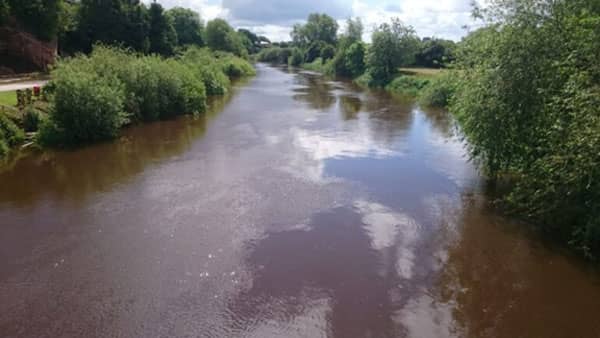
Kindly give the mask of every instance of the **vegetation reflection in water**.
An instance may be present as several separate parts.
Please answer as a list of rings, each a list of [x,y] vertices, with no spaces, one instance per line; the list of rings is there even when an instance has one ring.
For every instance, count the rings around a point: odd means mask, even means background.
[[[119,139],[113,142],[103,143],[72,151],[49,150],[39,151],[34,150],[20,153],[0,169],[0,179],[4,187],[0,192],[0,203],[7,203],[25,207],[34,204],[43,198],[57,200],[78,200],[96,192],[103,191],[120,182],[124,182],[147,169],[151,165],[165,161],[186,152],[196,139],[205,133],[208,124],[228,104],[236,90],[230,95],[211,98],[206,112],[197,116],[185,116],[175,120],[152,123],[145,127],[134,126],[127,129]],[[237,85],[243,85],[242,81]]]

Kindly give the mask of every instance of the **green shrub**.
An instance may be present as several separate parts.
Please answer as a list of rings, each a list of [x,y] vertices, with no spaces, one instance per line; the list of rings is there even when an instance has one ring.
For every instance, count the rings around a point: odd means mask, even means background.
[[[205,67],[199,67],[199,73],[203,80],[206,90],[207,95],[214,96],[218,96],[225,95],[228,91],[229,86],[230,88],[230,81],[228,77],[224,74],[218,65],[213,65]]]
[[[230,86],[230,81],[228,77],[224,72],[223,65],[219,63],[212,52],[207,49],[193,48],[189,48],[179,59],[184,62],[194,74],[196,76],[202,79],[206,90],[206,94],[210,96],[223,95],[227,93]]]
[[[295,67],[299,66],[303,63],[304,57],[303,53],[302,52],[299,48],[294,48],[291,55],[288,59],[288,64]]]
[[[412,96],[417,96],[421,90],[429,84],[429,80],[413,76],[402,75],[395,78],[386,86],[386,90],[391,92],[397,94]]]
[[[183,51],[181,56],[171,59],[164,59],[158,56],[144,56],[116,48],[97,46],[89,56],[81,56],[60,60],[53,71],[53,79],[48,86],[53,102],[49,121],[42,122],[39,139],[41,143],[52,145],[73,145],[109,139],[116,136],[119,128],[130,121],[150,121],[167,118],[189,113],[205,112],[207,95],[224,95],[230,86],[230,77],[254,75],[254,68],[246,61],[227,52],[213,52],[207,49],[193,48]]]
[[[320,57],[325,61],[332,59],[335,55],[335,53],[336,51],[334,46],[330,45],[326,45],[321,49],[320,53]]]
[[[4,157],[9,151],[10,150],[8,145],[6,141],[2,132],[0,130],[0,158]]]
[[[217,61],[221,66],[225,74],[230,78],[237,78],[247,76],[255,75],[255,71],[253,67],[247,61],[232,55],[226,55],[220,56]]]
[[[319,57],[314,60],[314,61],[310,63],[306,63],[302,65],[302,68],[312,71],[317,72],[324,74],[330,74],[332,69],[332,60],[329,60],[329,62],[325,62]]]
[[[436,107],[447,107],[456,90],[456,80],[455,76],[456,75],[449,71],[432,79],[429,84],[418,95],[419,103],[425,106]]]
[[[53,82],[55,86],[54,103],[50,115],[50,120],[40,131],[40,140],[48,142],[58,142],[65,145],[78,145],[115,138],[120,128],[126,121],[126,115],[124,111],[124,92],[122,84],[118,81],[113,81],[97,74],[69,69],[65,69],[54,74]]]
[[[258,61],[261,62],[281,64],[286,64],[289,58],[293,53],[293,48],[270,47],[272,48],[267,48],[260,51],[257,56]]]
[[[13,121],[3,114],[0,114],[0,137],[3,141],[8,147],[13,147],[17,145],[22,142],[23,142],[24,138],[24,133]]]
[[[332,62],[332,67],[331,71],[334,75],[346,77],[355,78],[361,75],[365,72],[365,55],[366,51],[364,43],[360,42],[356,42],[344,48],[341,47],[337,52]]]
[[[355,77],[359,76],[365,72],[365,64],[366,48],[363,42],[354,42],[345,52],[344,59],[345,67],[351,77]]]
[[[370,87],[373,82],[371,75],[369,72],[366,72],[359,76],[360,77],[355,78],[353,82],[358,85],[365,88]]]
[[[40,124],[43,117],[42,113],[38,110],[32,105],[30,105],[25,108],[23,112],[22,123],[24,130],[28,132],[34,132],[38,130]]]

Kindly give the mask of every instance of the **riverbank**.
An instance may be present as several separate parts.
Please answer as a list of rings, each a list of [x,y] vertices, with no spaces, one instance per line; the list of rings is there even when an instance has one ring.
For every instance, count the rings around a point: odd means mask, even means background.
[[[36,133],[35,143],[43,147],[73,147],[113,139],[123,127],[132,124],[170,118],[185,114],[200,114],[205,112],[207,97],[224,95],[230,90],[231,80],[255,75],[254,68],[245,60],[228,53],[210,51],[206,49],[192,48],[173,58],[164,59],[156,56],[143,56],[115,48],[97,47],[90,55],[65,59],[58,62],[51,74],[52,79],[39,95],[26,90],[18,103],[15,92],[0,93],[0,100],[5,106],[0,113],[0,157],[5,156],[10,148],[18,146],[24,139],[24,132]]]

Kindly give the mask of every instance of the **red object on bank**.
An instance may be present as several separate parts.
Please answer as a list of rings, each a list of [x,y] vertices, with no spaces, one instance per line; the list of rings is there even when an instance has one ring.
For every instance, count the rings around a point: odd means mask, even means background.
[[[34,96],[36,96],[36,97],[40,95],[41,90],[40,86],[34,86],[33,89]]]

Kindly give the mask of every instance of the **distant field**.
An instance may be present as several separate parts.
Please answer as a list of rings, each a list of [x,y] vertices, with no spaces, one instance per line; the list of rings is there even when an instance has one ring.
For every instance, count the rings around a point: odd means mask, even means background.
[[[0,105],[14,106],[17,104],[17,100],[16,93],[15,91],[10,91],[6,92],[0,92]]]
[[[438,75],[443,71],[443,69],[425,68],[400,68],[400,73],[407,75],[419,76],[426,77],[430,77]]]

